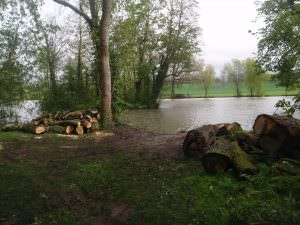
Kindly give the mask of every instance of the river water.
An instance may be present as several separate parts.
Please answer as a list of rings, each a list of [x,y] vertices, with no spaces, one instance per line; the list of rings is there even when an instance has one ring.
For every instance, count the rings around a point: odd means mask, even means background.
[[[162,133],[175,133],[183,130],[187,130],[211,123],[234,122],[240,123],[244,129],[251,130],[255,119],[257,115],[262,113],[273,114],[276,109],[274,106],[278,100],[280,100],[287,97],[265,97],[251,98],[244,97],[242,98],[201,98],[187,99],[161,100],[159,109],[131,110],[122,113],[121,117],[121,121],[135,127],[143,128],[147,130]],[[39,106],[38,101],[25,101],[13,109],[17,112],[19,122],[20,121],[28,121],[36,117],[39,113]],[[300,112],[296,112],[295,117],[300,119]],[[292,99],[288,97],[287,99]]]
[[[275,105],[277,101],[282,99],[285,97],[263,97],[251,98],[244,97],[242,98],[204,98],[165,100],[161,100],[159,109],[135,110],[130,110],[126,112],[121,116],[121,120],[132,126],[143,128],[152,131],[163,133],[175,133],[183,130],[187,130],[211,123],[236,122],[240,123],[244,129],[251,130],[256,116],[263,113],[272,114],[276,111]],[[300,119],[300,113],[298,112],[294,116]]]

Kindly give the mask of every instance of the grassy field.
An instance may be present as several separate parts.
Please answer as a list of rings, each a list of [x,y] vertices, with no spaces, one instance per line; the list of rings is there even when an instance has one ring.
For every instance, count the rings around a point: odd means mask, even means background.
[[[176,87],[175,92],[178,95],[183,95],[187,97],[204,97],[204,90],[201,84],[199,83],[186,83],[188,84],[183,84]],[[224,86],[219,83],[215,83],[209,90],[208,92],[208,96],[211,97],[231,97],[236,95],[234,83],[228,83],[224,85]],[[264,89],[264,96],[282,96],[286,95],[285,88],[281,87],[277,87],[275,82],[269,81],[271,82],[268,82]],[[161,98],[170,98],[171,88],[170,84],[167,83],[163,89],[162,91]],[[242,83],[241,90],[242,96],[249,96],[250,94],[245,85],[243,84]],[[297,91],[290,91],[286,94],[288,95],[292,95],[297,94]]]
[[[0,133],[0,225],[7,225],[94,225],[189,225],[287,225],[300,225],[300,176],[281,176],[272,170],[272,162],[262,161],[255,161],[259,169],[258,174],[245,180],[237,180],[233,172],[211,176],[206,175],[199,161],[164,157],[160,155],[149,155],[141,153],[135,153],[106,148],[96,145],[92,139],[69,140],[47,136],[39,140],[30,135],[25,136],[20,133]]]

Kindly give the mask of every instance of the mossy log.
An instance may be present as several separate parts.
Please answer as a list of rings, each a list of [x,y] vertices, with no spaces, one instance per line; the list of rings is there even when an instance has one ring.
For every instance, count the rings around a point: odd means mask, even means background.
[[[247,153],[242,150],[236,141],[231,141],[230,139],[222,138],[222,137],[217,139],[212,147],[206,152],[202,158],[202,162],[205,169],[207,173],[212,174],[218,172],[223,172],[227,170],[232,167],[236,170],[238,174],[253,174],[257,172],[257,168],[253,164],[250,158]]]
[[[221,123],[223,124],[207,125],[203,126],[199,128],[189,131],[187,134],[182,147],[184,154],[188,157],[192,157],[201,158],[206,151],[210,149],[216,139],[217,138],[215,137],[232,135],[233,133],[242,131],[242,130],[241,126],[237,123]]]
[[[257,135],[260,148],[265,152],[278,157],[278,156],[291,155],[289,156],[300,157],[300,120],[294,118],[289,116],[274,116],[263,114],[257,117],[254,124],[253,128],[255,135]]]

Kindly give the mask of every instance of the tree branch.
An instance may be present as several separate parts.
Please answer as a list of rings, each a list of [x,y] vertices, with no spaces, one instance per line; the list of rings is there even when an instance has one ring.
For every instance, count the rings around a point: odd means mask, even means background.
[[[59,4],[69,8],[79,15],[83,17],[89,25],[92,28],[94,25],[92,19],[86,14],[79,9],[74,6],[71,4],[63,0],[51,0]]]

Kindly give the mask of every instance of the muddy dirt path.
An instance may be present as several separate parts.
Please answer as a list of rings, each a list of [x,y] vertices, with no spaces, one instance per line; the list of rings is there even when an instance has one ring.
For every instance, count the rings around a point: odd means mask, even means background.
[[[110,132],[100,132],[96,135],[79,138],[75,136],[75,137],[50,138],[46,136],[33,136],[29,138],[10,141],[2,143],[2,148],[0,151],[0,159],[23,162],[23,161],[38,162],[61,161],[71,159],[77,159],[81,160],[94,159],[106,157],[115,152],[123,152],[133,154],[142,154],[151,157],[156,155],[160,155],[165,157],[176,158],[181,157],[181,147],[186,133],[170,134],[157,134],[134,128],[121,126],[115,128]],[[103,147],[107,148],[107,152],[103,150]]]

